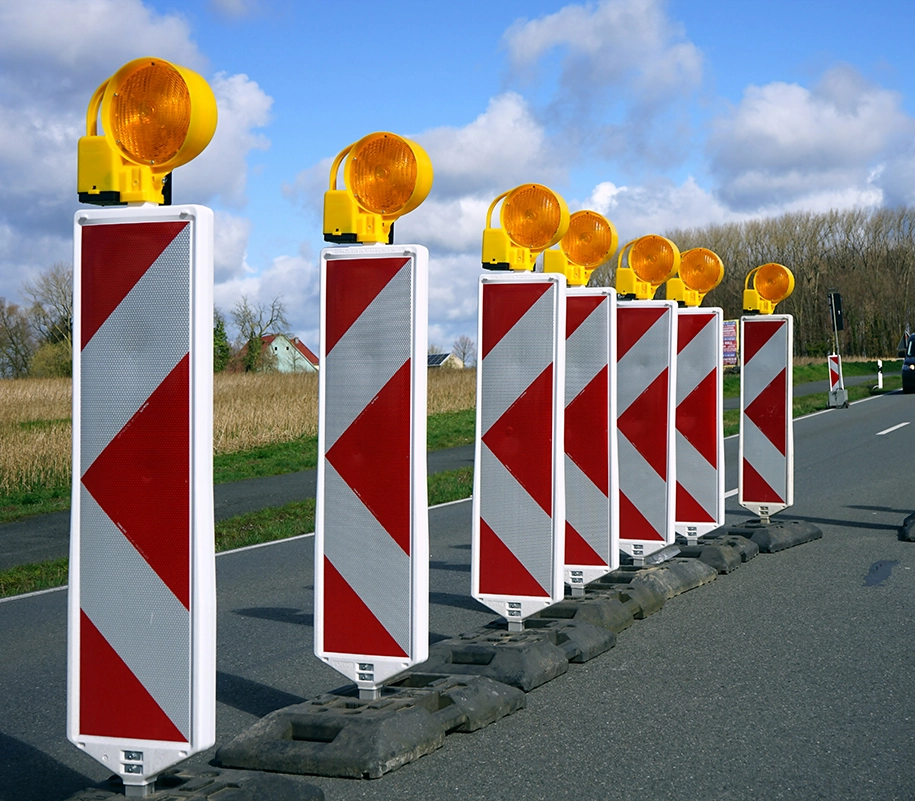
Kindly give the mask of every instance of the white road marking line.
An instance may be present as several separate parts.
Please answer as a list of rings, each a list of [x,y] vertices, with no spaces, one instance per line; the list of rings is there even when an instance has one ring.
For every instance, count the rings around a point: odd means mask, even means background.
[[[902,428],[909,425],[909,422],[904,422],[897,425],[877,433],[876,436],[881,436],[892,432]]]

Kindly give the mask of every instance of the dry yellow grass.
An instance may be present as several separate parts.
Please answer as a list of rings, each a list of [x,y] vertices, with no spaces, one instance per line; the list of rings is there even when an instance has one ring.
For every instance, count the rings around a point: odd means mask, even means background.
[[[69,379],[0,380],[0,494],[66,485],[70,480],[71,450],[71,384]],[[313,374],[275,374],[218,374],[214,381],[214,453],[221,454],[246,450],[255,447],[317,434],[318,378]],[[429,372],[429,414],[471,409],[475,402],[475,370],[436,370]]]

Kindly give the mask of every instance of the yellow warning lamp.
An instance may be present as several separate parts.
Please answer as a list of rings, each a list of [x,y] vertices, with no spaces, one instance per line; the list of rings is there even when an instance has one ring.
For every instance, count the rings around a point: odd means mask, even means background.
[[[552,249],[544,251],[544,272],[565,273],[569,286],[586,286],[594,269],[607,261],[616,250],[618,245],[618,235],[612,223],[599,213],[587,210],[582,210],[571,214],[568,230],[559,242],[559,250]]]
[[[680,306],[696,307],[700,305],[705,294],[718,286],[724,276],[724,266],[719,256],[709,249],[700,247],[687,250],[681,254],[679,272],[667,282],[666,296],[668,300],[676,300]]]
[[[337,155],[331,168],[329,189],[324,196],[324,240],[336,243],[393,243],[393,222],[418,207],[428,196],[433,180],[432,164],[425,150],[417,143],[389,132],[377,132],[368,135],[347,147]],[[337,189],[337,176],[343,159],[347,158],[344,170],[344,189]]]
[[[212,139],[217,123],[217,106],[212,90],[205,80],[195,72],[161,59],[142,58],[127,63],[97,89],[89,104],[86,121],[87,135],[79,139],[77,188],[80,202],[103,206],[142,202],[169,204],[171,197],[171,184],[167,177],[175,168],[190,161],[202,152]],[[100,115],[103,133],[97,133]]]
[[[658,287],[676,274],[680,264],[680,252],[674,243],[667,238],[657,235],[646,235],[629,243],[620,250],[616,275],[616,287],[618,294],[626,298],[634,298],[644,300],[652,299]],[[623,257],[627,252],[627,267],[622,266]]]
[[[569,228],[570,216],[566,203],[560,196],[541,184],[524,184],[500,195],[493,201],[488,210],[482,244],[482,265],[484,269],[497,270],[532,271],[538,254],[560,241]],[[500,213],[501,228],[491,227],[492,212],[499,201],[503,201]]]
[[[743,294],[743,307],[745,312],[750,313],[771,314],[779,302],[787,298],[793,292],[795,281],[793,274],[787,267],[776,263],[767,263],[752,270],[748,273]]]

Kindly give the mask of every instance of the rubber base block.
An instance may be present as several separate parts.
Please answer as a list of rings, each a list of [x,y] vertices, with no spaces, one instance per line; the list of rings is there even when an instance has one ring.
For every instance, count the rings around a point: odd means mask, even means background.
[[[740,554],[741,561],[745,563],[756,557],[760,552],[759,547],[753,540],[745,537],[726,533],[726,529],[717,529],[699,538],[699,543],[718,542],[726,542]]]
[[[217,751],[216,760],[220,765],[285,773],[357,778],[376,778],[441,747],[448,733],[474,731],[524,707],[526,702],[522,691],[478,676],[466,675],[434,675],[411,672],[395,683],[383,686],[381,698],[373,701],[360,701],[355,687],[278,710],[266,716],[248,730]]]
[[[536,616],[540,619],[548,619],[571,620],[577,623],[588,623],[618,634],[633,624],[636,614],[641,612],[641,607],[624,591],[613,589],[599,589],[587,584],[584,596],[567,598],[543,610]]]
[[[910,542],[915,542],[915,513],[914,513],[905,518],[899,532],[899,540]]]
[[[607,574],[598,583],[627,583],[633,588],[641,586],[647,588],[661,596],[665,601],[685,592],[691,590],[715,580],[718,571],[698,559],[677,557],[658,565],[639,567],[622,567]]]
[[[143,797],[149,801],[258,801],[324,801],[325,796],[322,790],[297,778],[257,772],[210,768],[199,770],[170,769],[159,775],[153,792]],[[125,798],[121,778],[114,776],[106,782],[93,789],[87,789],[70,797],[67,801],[107,801]]]
[[[704,540],[700,538],[696,545],[680,544],[680,555],[684,558],[698,559],[713,568],[719,574],[727,574],[738,568],[743,561],[741,552],[731,541],[715,540]],[[741,539],[745,542],[752,542],[743,538],[734,538],[730,540]]]
[[[808,522],[792,520],[778,521],[771,521],[765,525],[758,519],[752,519],[740,524],[724,527],[720,529],[729,534],[746,537],[757,544],[761,553],[773,553],[818,539],[822,537],[822,531],[816,526]]]

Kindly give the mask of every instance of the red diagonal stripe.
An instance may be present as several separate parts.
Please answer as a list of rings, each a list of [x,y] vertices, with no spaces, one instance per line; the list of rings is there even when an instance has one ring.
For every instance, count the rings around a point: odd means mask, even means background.
[[[86,345],[98,329],[173,240],[190,223],[184,222],[148,222],[124,224],[89,225],[81,228],[81,280],[82,294],[80,335],[82,348]]]
[[[783,369],[766,388],[761,391],[745,410],[746,415],[772,444],[777,448],[782,455],[786,455],[787,425],[787,389],[786,385],[787,375],[787,370]]]
[[[754,320],[753,322],[745,321],[744,328],[744,340],[742,344],[743,354],[743,364],[746,365],[767,342],[774,336],[785,323],[783,320],[766,321]]]
[[[678,522],[699,523],[712,523],[716,522],[714,519],[678,481],[676,487],[676,519]]]
[[[756,471],[748,460],[743,459],[743,477],[742,496],[744,501],[763,503],[784,503],[785,499]]]
[[[713,370],[701,381],[691,393],[678,404],[676,411],[676,428],[713,467],[717,467],[718,450],[717,439],[717,374]]]
[[[332,349],[377,296],[408,262],[409,258],[398,257],[392,258],[328,259],[325,300],[325,354],[330,353]]]
[[[712,323],[714,319],[714,315],[698,314],[681,314],[677,316],[677,352],[679,353],[708,325]]]
[[[534,283],[520,282],[511,284],[484,284],[481,314],[482,341],[481,346],[481,359],[485,358],[488,354],[517,323],[542,295],[555,285],[551,282]]]
[[[625,355],[668,310],[666,307],[646,307],[628,302],[623,302],[618,306],[617,343],[617,357],[620,361]]]
[[[410,531],[411,463],[410,456],[411,428],[411,360],[407,360],[337,440],[327,453],[327,458],[341,477],[406,554],[410,556]]]
[[[329,652],[403,658],[408,656],[357,593],[336,569],[326,556],[324,562],[324,649]]]
[[[574,332],[601,304],[606,298],[606,296],[598,295],[568,295],[567,300],[566,329],[566,338],[568,339]]]
[[[186,742],[187,738],[183,735],[84,612],[80,609],[80,721],[80,734],[136,740],[154,740],[172,742]]]
[[[664,536],[658,532],[624,493],[620,492],[619,496],[620,506],[619,510],[620,538],[630,540],[664,541]]]
[[[591,546],[573,526],[567,522],[565,532],[565,565],[579,565],[598,566],[605,565],[606,561],[599,556]]]
[[[482,440],[495,456],[524,488],[547,515],[551,515],[553,482],[553,443],[552,439],[553,413],[553,367],[551,363],[483,435]]]
[[[618,429],[663,480],[667,479],[668,445],[668,410],[669,396],[668,371],[666,367],[661,373],[630,405],[618,419]]]
[[[536,597],[549,597],[548,593],[484,520],[480,519],[480,553],[479,557],[480,571],[480,594]]]
[[[572,401],[566,408],[565,421],[565,452],[572,460],[605,495],[609,495],[609,413],[608,368],[604,367]]]
[[[189,356],[185,355],[131,419],[111,441],[83,475],[82,482],[102,509],[187,609],[190,603],[190,495]]]

